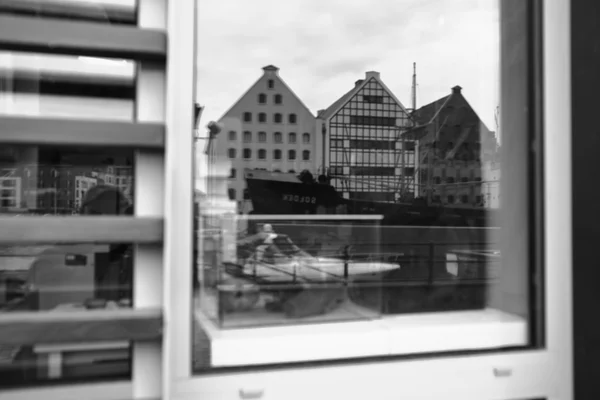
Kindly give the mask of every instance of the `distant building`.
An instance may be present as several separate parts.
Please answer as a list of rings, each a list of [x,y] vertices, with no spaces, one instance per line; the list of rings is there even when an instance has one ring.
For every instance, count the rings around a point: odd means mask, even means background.
[[[223,130],[209,145],[211,154],[208,158],[208,163],[215,163],[217,159],[228,159],[231,164],[229,179],[229,195],[232,200],[236,200],[240,210],[249,211],[244,195],[245,184],[243,170],[247,168],[286,172],[292,171],[299,172],[306,169],[316,173],[317,160],[315,156],[317,143],[315,132],[315,119],[312,113],[288,86],[279,75],[279,68],[270,65],[263,68],[263,74],[223,116],[218,122],[223,125]],[[219,160],[218,165],[224,165]]]
[[[16,176],[12,176],[8,173],[7,176],[0,176],[0,211],[6,211],[17,210],[21,204],[21,178]]]
[[[354,87],[325,110],[319,111],[317,118],[317,130],[324,145],[320,147],[319,156],[320,171],[327,170],[332,177],[332,184],[340,194],[346,198],[392,202],[413,197],[415,189],[414,173],[416,164],[414,142],[405,140],[403,135],[411,126],[409,114],[407,110],[382,81],[378,72],[366,72],[366,78],[356,81]]]
[[[20,165],[12,170],[11,175],[0,178],[2,208],[6,208],[10,211],[31,212],[43,214],[69,214],[78,213],[83,199],[87,190],[99,184],[105,184],[118,187],[131,203],[133,188],[133,170],[131,166],[109,166],[97,167],[73,165],[53,165],[32,163]]]
[[[489,207],[496,202],[483,198],[491,196],[491,192],[498,192],[498,179],[494,177],[500,173],[493,173],[492,162],[497,159],[498,145],[494,132],[489,130],[478,116],[462,94],[460,86],[455,86],[449,95],[416,110],[412,115],[415,126],[405,133],[406,139],[418,141],[418,162],[416,180],[418,189],[417,195],[435,203],[466,207]]]
[[[483,206],[487,208],[497,209],[500,208],[500,189],[501,167],[500,161],[496,159],[482,163],[482,182],[481,191],[483,199]]]

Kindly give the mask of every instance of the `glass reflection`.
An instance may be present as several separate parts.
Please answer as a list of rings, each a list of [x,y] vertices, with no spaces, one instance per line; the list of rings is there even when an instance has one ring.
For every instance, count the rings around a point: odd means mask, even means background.
[[[530,281],[529,257],[513,250],[510,234],[527,235],[531,229],[525,219],[502,225],[509,210],[528,208],[526,195],[507,207],[500,194],[520,187],[501,187],[503,167],[501,160],[503,138],[527,137],[527,131],[501,131],[499,103],[500,3],[478,0],[421,2],[405,0],[373,9],[366,0],[337,6],[313,2],[287,2],[307,19],[292,15],[287,20],[251,26],[223,11],[244,6],[234,0],[217,3],[210,9],[224,20],[200,16],[202,30],[226,21],[231,28],[222,40],[200,35],[200,51],[211,55],[199,58],[198,93],[203,93],[202,121],[197,136],[194,297],[194,368],[198,371],[226,366],[211,363],[211,350],[246,334],[231,330],[261,327],[290,332],[301,324],[354,322],[371,327],[399,321],[398,315],[493,310],[522,317],[523,324],[531,324],[529,287],[513,283]],[[278,12],[259,0],[248,13]],[[233,55],[226,50],[234,37],[246,45]],[[277,56],[279,65],[263,63],[255,53]],[[525,166],[529,161],[518,155],[510,164]],[[468,48],[478,56],[456,58]],[[254,82],[240,93],[238,81]],[[528,55],[520,53],[511,62],[524,62]],[[525,22],[524,9],[516,8],[514,12]],[[286,51],[292,39],[296,45],[293,52]],[[309,30],[302,21],[315,21]],[[244,58],[247,69],[235,62]],[[226,71],[213,66],[229,65]]]
[[[0,51],[0,114],[21,116],[85,118],[132,121],[135,95],[135,62],[130,60],[75,56]]]
[[[18,312],[64,312],[85,310],[131,308],[133,295],[133,269],[132,244],[81,244],[28,246],[4,244],[0,246],[0,320],[3,313]],[[131,365],[130,346],[128,342],[108,342],[104,343],[61,343],[57,344],[39,343],[32,345],[14,346],[0,345],[0,387],[20,386],[47,382],[100,379],[130,378]],[[96,214],[110,214],[91,189],[84,200],[86,212]]]
[[[133,154],[132,150],[112,149],[78,149],[63,147],[41,146],[21,146],[3,145],[0,149],[0,214],[20,215],[58,215],[99,214],[124,215],[133,213],[133,183],[134,179]],[[89,208],[87,202],[97,202],[98,206]]]

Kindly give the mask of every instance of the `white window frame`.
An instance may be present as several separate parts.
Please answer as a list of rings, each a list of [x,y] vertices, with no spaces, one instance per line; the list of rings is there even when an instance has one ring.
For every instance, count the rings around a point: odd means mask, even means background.
[[[545,319],[546,347],[542,349],[460,355],[397,360],[391,359],[366,362],[351,359],[361,355],[377,356],[390,351],[377,342],[382,329],[370,329],[360,322],[307,326],[281,327],[209,332],[215,341],[212,354],[223,364],[260,364],[269,358],[255,348],[269,345],[282,361],[305,359],[323,359],[323,351],[336,358],[350,357],[349,362],[299,368],[289,365],[264,370],[254,369],[244,372],[225,372],[194,376],[191,370],[192,360],[191,334],[192,310],[190,285],[181,288],[176,306],[177,342],[173,347],[178,362],[173,365],[176,382],[173,393],[177,399],[206,398],[279,398],[294,399],[324,397],[325,393],[336,398],[365,398],[377,393],[378,398],[401,398],[522,399],[540,397],[555,399],[572,399],[571,296],[571,227],[570,124],[570,60],[564,54],[570,54],[569,4],[567,0],[544,2],[543,18],[544,36],[544,97],[545,157],[544,165],[545,203]],[[485,311],[447,313],[441,318],[424,315],[391,317],[380,321],[399,338],[406,338],[410,343],[399,340],[392,346],[395,353],[418,352],[428,353],[473,348],[492,348],[498,345],[518,344],[527,325],[512,315]],[[169,269],[182,281],[192,275],[185,268]],[[180,232],[179,251],[186,251],[187,232]],[[464,317],[469,313],[488,320],[467,318],[457,323],[454,317]],[[508,320],[508,324],[495,324],[493,321]],[[353,346],[335,346],[342,341]],[[432,332],[442,340],[431,340]]]

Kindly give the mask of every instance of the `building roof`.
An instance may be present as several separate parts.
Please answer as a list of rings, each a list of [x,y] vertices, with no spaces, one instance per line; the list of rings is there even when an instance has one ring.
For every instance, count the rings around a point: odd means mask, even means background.
[[[449,101],[453,94],[450,94],[435,101],[419,108],[413,112],[413,118],[417,126],[427,125],[435,120],[438,115],[440,110],[442,110],[447,102]]]
[[[349,91],[337,100],[326,109],[318,111],[317,118],[325,120],[330,118],[334,115],[356,94],[371,80],[375,79],[382,87],[408,115],[408,112],[403,105],[385,84],[381,80],[379,72],[373,71],[367,71],[365,79],[360,79],[355,82],[355,86]]]
[[[364,82],[361,82],[361,84],[358,84],[353,88],[337,100],[326,109],[324,110],[320,110],[318,114],[317,113],[317,117],[325,120],[331,117],[339,108],[353,97],[353,95],[359,91]]]
[[[419,135],[425,132],[421,129],[428,125],[437,123],[439,122],[443,124],[446,120],[442,121],[439,120],[441,112],[446,106],[454,105],[458,102],[467,107],[472,112],[479,122],[479,123],[495,142],[497,146],[497,142],[495,132],[489,130],[485,124],[477,114],[462,94],[462,89],[459,85],[452,87],[452,92],[448,95],[441,98],[431,103],[424,105],[413,112],[412,117],[415,122],[415,126],[406,133]],[[462,119],[460,110],[456,110],[451,113],[457,118]]]
[[[251,92],[253,88],[261,82],[269,72],[274,74],[269,76],[270,79],[277,79],[290,94],[295,98],[306,111],[314,117],[314,115],[306,105],[286,83],[279,75],[279,68],[273,65],[267,65],[261,69],[265,72],[237,99],[239,100],[235,101],[217,121],[220,121],[227,116],[232,109],[243,99]]]

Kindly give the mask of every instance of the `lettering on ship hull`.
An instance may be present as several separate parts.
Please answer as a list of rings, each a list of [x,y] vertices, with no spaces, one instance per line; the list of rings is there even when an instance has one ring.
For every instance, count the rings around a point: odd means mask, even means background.
[[[289,202],[301,203],[312,204],[316,204],[316,197],[312,196],[302,196],[296,195],[284,194],[283,196],[283,200]]]

